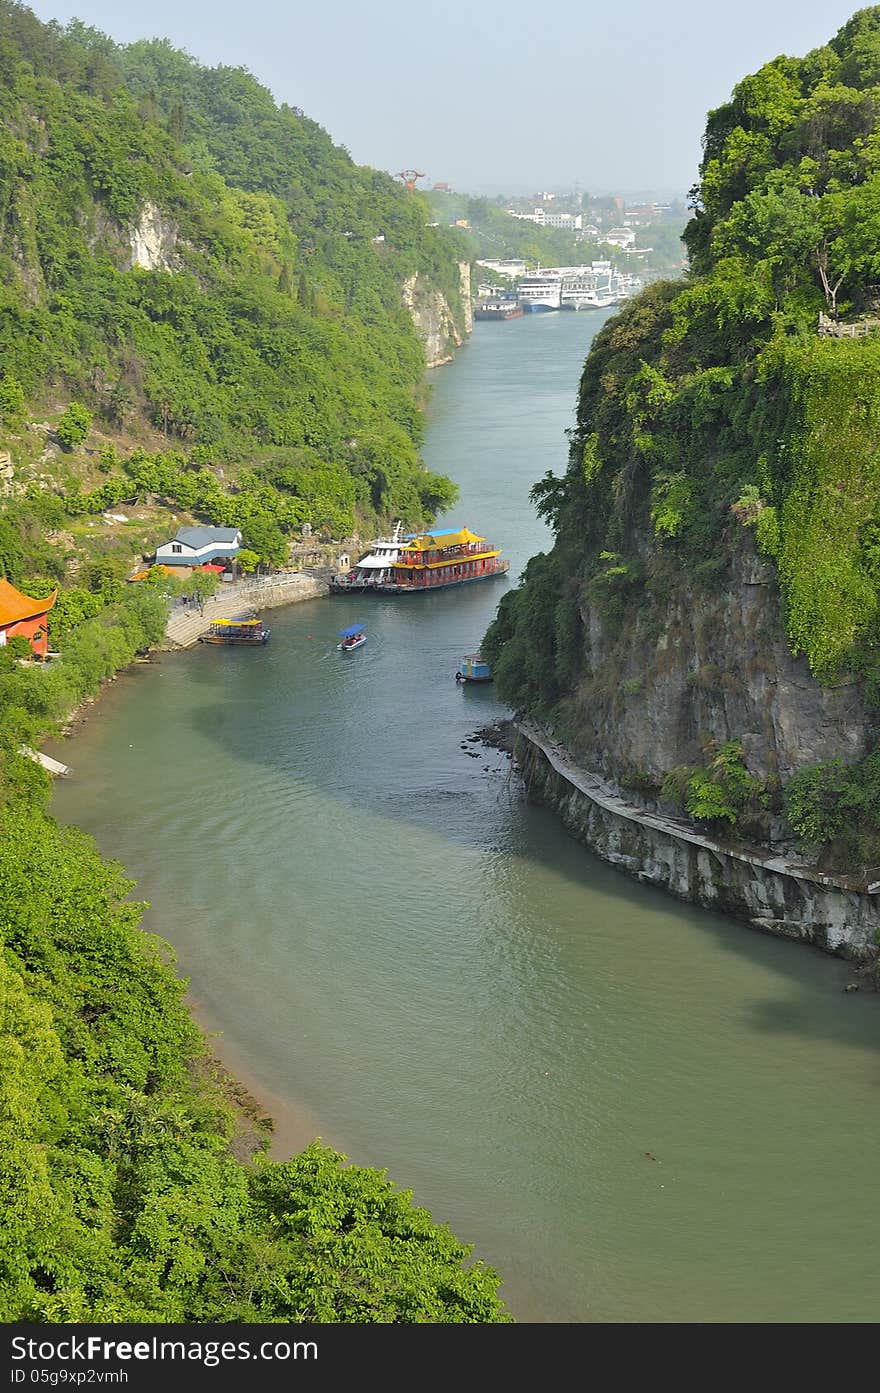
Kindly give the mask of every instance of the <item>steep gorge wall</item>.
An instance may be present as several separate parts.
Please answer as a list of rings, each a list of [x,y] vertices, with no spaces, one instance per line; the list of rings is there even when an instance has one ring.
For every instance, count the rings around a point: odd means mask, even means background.
[[[553,547],[529,561],[520,587],[505,594],[483,644],[501,698],[520,715],[552,729],[581,766],[654,819],[678,820],[702,840],[696,866],[655,869],[664,858],[651,839],[672,836],[668,829],[626,833],[619,856],[604,813],[582,819],[582,836],[601,853],[677,893],[750,917],[766,875],[749,856],[722,853],[707,881],[704,837],[760,846],[764,860],[802,857],[811,883],[833,871],[858,892],[880,881],[880,348],[874,331],[880,178],[871,150],[880,136],[880,6],[860,11],[823,47],[800,58],[779,57],[745,79],[707,118],[700,174],[684,236],[689,272],[679,280],[651,284],[598,330],[584,364],[564,475],[550,469],[532,488],[533,502],[556,536]],[[821,906],[783,891],[772,917],[797,920],[804,937],[830,918]],[[816,333],[832,315],[838,333]],[[564,814],[566,794],[552,791]]]
[[[783,625],[775,568],[755,552],[750,533],[741,530],[728,570],[718,586],[707,590],[683,574],[664,599],[634,607],[619,621],[603,617],[598,606],[585,597],[579,606],[584,635],[584,672],[574,699],[576,748],[587,764],[615,778],[637,769],[660,781],[672,767],[701,764],[709,742],[741,741],[748,768],[759,777],[786,780],[800,767],[837,758],[853,761],[867,750],[870,726],[860,688],[852,679],[823,684],[811,674],[805,657],[794,658]]]
[[[452,305],[440,289],[431,285],[421,273],[407,277],[402,286],[402,298],[425,349],[427,368],[434,368],[450,361],[473,327],[470,268],[469,263],[459,262],[460,290],[460,305]]]

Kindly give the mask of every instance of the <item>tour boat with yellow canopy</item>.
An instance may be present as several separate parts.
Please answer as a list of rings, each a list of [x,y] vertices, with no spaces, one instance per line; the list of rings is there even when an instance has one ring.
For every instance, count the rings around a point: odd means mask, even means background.
[[[267,643],[271,630],[265,627],[261,619],[234,619],[222,618],[213,622],[208,632],[200,637],[199,642],[214,644],[255,646]]]
[[[335,577],[331,582],[331,591],[338,593],[358,591],[386,594],[420,593],[504,575],[509,571],[509,562],[502,558],[500,547],[466,528],[439,529],[419,534],[402,535],[399,522],[391,538],[377,540],[349,572]]]

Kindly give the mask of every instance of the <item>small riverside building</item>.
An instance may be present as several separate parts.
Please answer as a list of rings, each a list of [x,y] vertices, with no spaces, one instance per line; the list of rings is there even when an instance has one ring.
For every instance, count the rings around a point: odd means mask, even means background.
[[[181,528],[173,539],[157,547],[155,559],[156,565],[196,567],[212,563],[225,563],[232,560],[242,548],[242,534],[238,529],[201,526]]]
[[[48,614],[56,602],[58,591],[54,590],[48,598],[34,599],[20,592],[5,579],[0,579],[0,646],[6,646],[8,639],[17,636],[28,638],[33,654],[40,659],[45,658],[48,652]]]

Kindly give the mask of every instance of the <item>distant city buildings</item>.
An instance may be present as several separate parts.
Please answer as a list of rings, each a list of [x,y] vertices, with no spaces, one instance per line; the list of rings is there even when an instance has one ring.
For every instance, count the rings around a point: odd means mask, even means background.
[[[656,222],[670,215],[673,211],[672,205],[652,203],[643,205],[636,205],[626,208],[624,215],[624,219],[629,226],[640,226]]]
[[[537,225],[557,228],[569,231],[581,231],[583,227],[583,217],[581,213],[575,214],[566,212],[554,213],[548,213],[543,207],[535,207],[532,213],[521,213],[511,209],[507,209],[508,215],[519,220],[529,221]]]
[[[515,280],[527,274],[527,263],[521,259],[509,259],[505,260],[489,259],[477,259],[477,265],[482,266],[509,280]]]
[[[636,232],[631,227],[614,227],[602,236],[602,240],[609,245],[622,249],[628,249],[634,246],[636,238]]]

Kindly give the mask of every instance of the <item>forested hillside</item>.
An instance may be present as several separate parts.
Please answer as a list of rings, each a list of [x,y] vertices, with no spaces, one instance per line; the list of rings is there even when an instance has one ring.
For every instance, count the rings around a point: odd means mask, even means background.
[[[48,777],[22,752],[108,676],[161,638],[167,607],[160,588],[124,581],[132,559],[186,516],[240,526],[251,549],[267,562],[285,561],[289,537],[306,522],[334,537],[396,514],[418,523],[452,495],[447,481],[430,476],[419,463],[419,399],[425,357],[401,300],[402,279],[419,273],[452,296],[458,292],[457,248],[425,225],[425,212],[386,176],[358,168],[303,114],[275,106],[267,92],[239,69],[206,70],[159,42],[122,49],[80,27],[43,26],[24,8],[0,0],[0,575],[36,596],[61,588],[49,625],[56,662],[34,664],[26,637],[16,636],[0,653],[0,1321],[480,1322],[506,1320],[495,1274],[381,1173],[350,1165],[317,1143],[286,1164],[270,1163],[240,1137],[182,997],[169,946],[141,932],[131,883],[77,831],[59,829],[45,813]],[[106,520],[101,513],[124,501],[128,513]]]
[[[800,59],[780,56],[738,85],[729,101],[708,115],[699,185],[692,191],[693,215],[685,235],[692,265],[685,281],[653,286],[601,331],[584,366],[567,474],[538,482],[533,499],[557,530],[554,551],[531,562],[523,586],[504,600],[487,642],[507,701],[558,722],[581,752],[637,795],[686,809],[696,820],[756,837],[789,836],[830,865],[860,868],[880,861],[880,760],[874,736],[880,691],[880,453],[880,338],[880,7],[861,11],[825,46]]]
[[[92,413],[96,432],[118,439],[121,458],[137,443],[150,454],[172,452],[171,469],[190,473],[189,488],[165,484],[169,503],[214,516],[218,478],[246,496],[225,508],[240,526],[259,516],[250,544],[283,560],[282,536],[306,521],[337,536],[393,515],[422,522],[452,496],[448,483],[429,476],[418,459],[423,351],[400,296],[405,279],[417,274],[442,291],[463,321],[455,234],[428,227],[425,207],[385,174],[357,167],[315,122],[274,100],[250,75],[236,68],[207,69],[158,40],[122,48],[80,25],[41,25],[28,10],[4,0],[0,4],[0,446],[8,446],[20,485],[43,472],[53,493],[102,489],[97,505],[110,506],[135,494],[119,462],[105,455],[104,478],[93,479],[86,459],[62,459],[60,477],[38,469],[26,420],[54,422],[72,400]]]

